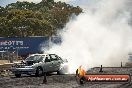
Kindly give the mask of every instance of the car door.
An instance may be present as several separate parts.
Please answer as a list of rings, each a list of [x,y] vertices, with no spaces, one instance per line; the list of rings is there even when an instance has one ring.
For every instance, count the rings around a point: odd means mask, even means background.
[[[44,72],[51,72],[53,68],[51,60],[48,54],[45,58],[43,68],[44,68]]]
[[[60,67],[60,62],[58,57],[54,54],[50,54],[51,61],[52,63],[53,71],[58,71]]]

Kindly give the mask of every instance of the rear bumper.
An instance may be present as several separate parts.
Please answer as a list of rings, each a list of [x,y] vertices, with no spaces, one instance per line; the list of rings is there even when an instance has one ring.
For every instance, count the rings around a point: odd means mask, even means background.
[[[15,74],[35,74],[36,73],[36,69],[32,68],[11,68],[11,71]]]

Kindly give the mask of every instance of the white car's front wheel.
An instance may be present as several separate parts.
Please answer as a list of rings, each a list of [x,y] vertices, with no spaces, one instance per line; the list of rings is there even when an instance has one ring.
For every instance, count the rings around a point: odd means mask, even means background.
[[[43,74],[43,69],[41,67],[37,67],[36,72],[36,74],[34,75],[38,76],[42,76]]]

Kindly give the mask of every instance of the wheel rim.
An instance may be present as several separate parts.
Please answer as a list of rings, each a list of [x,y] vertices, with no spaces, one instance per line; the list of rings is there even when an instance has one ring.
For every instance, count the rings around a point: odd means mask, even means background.
[[[42,75],[43,71],[39,68],[38,70],[38,74],[39,76]]]

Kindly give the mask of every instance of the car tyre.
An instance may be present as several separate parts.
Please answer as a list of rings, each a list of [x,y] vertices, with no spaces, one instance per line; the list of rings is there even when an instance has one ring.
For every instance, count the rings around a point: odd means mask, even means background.
[[[43,69],[40,67],[39,66],[36,70],[36,74],[34,75],[38,76],[38,77],[43,75]]]
[[[15,74],[16,77],[21,77],[21,74]]]
[[[59,75],[62,75],[67,74],[68,70],[68,67],[64,67],[66,66],[62,67],[57,71],[58,76]]]

